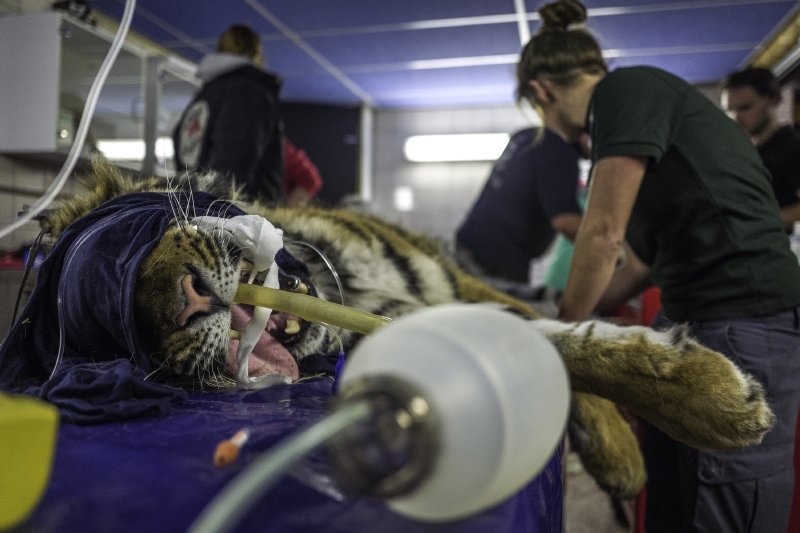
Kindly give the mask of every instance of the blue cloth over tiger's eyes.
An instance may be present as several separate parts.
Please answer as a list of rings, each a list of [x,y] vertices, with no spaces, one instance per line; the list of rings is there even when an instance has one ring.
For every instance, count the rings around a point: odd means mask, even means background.
[[[134,312],[134,291],[140,266],[147,255],[158,243],[175,214],[204,215],[231,218],[245,213],[231,204],[207,193],[154,193],[133,193],[110,200],[68,226],[59,237],[40,269],[29,301],[0,349],[0,390],[40,396],[58,406],[65,422],[92,423],[160,413],[187,396],[184,391],[144,380],[154,368],[138,337]],[[60,341],[58,305],[59,295],[62,300],[65,343],[62,360],[55,375],[48,381],[56,362]]]

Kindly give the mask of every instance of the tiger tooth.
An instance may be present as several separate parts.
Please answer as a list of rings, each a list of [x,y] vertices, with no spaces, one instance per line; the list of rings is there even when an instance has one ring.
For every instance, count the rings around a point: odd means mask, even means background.
[[[286,322],[285,333],[289,335],[294,335],[300,331],[300,325],[298,320],[291,319],[287,319]]]
[[[230,330],[230,339],[233,340],[237,340],[241,338],[242,334],[241,332],[234,330]]]
[[[309,293],[309,291],[307,285],[301,282],[295,290],[294,292],[296,292],[304,295]]]
[[[254,264],[251,262],[241,258],[239,267],[240,271],[250,272],[254,268]]]

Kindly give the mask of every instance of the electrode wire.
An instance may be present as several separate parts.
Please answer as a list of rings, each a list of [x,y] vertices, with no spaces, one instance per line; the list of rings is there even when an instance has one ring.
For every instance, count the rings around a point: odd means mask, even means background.
[[[255,461],[228,484],[204,509],[188,529],[187,533],[227,533],[234,529],[264,494],[271,489],[286,471],[310,452],[346,428],[370,415],[372,411],[371,403],[365,399],[345,406],[298,433],[287,438],[277,445],[270,451]]]
[[[346,302],[343,287],[338,274],[332,263],[320,249],[313,245],[304,241],[290,240],[285,240],[283,244],[292,244],[305,246],[317,253],[326,265],[331,273],[338,287],[341,303],[341,305],[346,306]],[[341,335],[343,328],[339,327],[336,335],[337,339]],[[340,345],[341,347],[341,340]]]
[[[339,353],[344,352],[343,344],[340,337],[331,325],[323,322],[318,323],[325,328],[328,332],[334,336],[336,342],[338,342],[339,348]],[[328,345],[328,349],[330,350],[334,343],[334,339],[331,339]],[[342,328],[339,328],[339,332],[341,332]]]
[[[335,268],[332,263],[320,249],[313,245],[304,241],[286,240],[283,244],[292,244],[305,246],[317,253],[329,269],[338,287],[341,303],[341,305],[346,306],[344,291],[340,278]]]
[[[124,218],[147,210],[147,207],[140,207],[127,211],[119,212],[108,217],[102,224],[98,224],[91,228],[80,236],[70,248],[65,258],[64,263],[59,281],[57,299],[57,307],[59,330],[59,347],[54,366],[48,381],[54,377],[63,357],[66,345],[65,336],[66,319],[64,307],[65,293],[67,286],[66,278],[74,259],[80,255],[80,251],[85,242],[89,239],[96,233],[105,229],[109,226]]]
[[[12,318],[9,328],[9,334],[16,320],[19,308],[26,283],[33,266],[38,255],[42,239],[45,234],[45,230],[43,228],[39,233],[32,244],[29,250],[24,272],[22,280],[21,280],[14,307]]]

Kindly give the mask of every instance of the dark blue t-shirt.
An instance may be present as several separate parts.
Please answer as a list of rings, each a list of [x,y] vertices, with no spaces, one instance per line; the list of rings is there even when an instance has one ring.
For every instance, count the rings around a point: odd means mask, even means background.
[[[481,194],[456,234],[460,246],[470,251],[474,259],[489,274],[523,281],[527,281],[530,261],[545,252],[555,235],[550,222],[553,217],[565,213],[582,213],[576,199],[579,176],[578,155],[576,149],[552,131],[546,130],[542,139],[536,143],[537,128],[528,128],[515,133],[495,166]]]

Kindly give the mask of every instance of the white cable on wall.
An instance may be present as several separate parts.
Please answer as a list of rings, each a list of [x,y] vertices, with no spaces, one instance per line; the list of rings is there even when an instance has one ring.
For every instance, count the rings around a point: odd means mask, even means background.
[[[61,170],[45,193],[30,207],[28,211],[15,220],[4,225],[0,230],[0,238],[8,235],[31,220],[52,203],[63,187],[76,165],[84,146],[93,114],[98,100],[100,92],[122,46],[129,29],[135,8],[136,0],[126,0],[124,13],[121,22],[110,49],[91,87],[79,126],[76,133],[76,137],[68,156]]]

